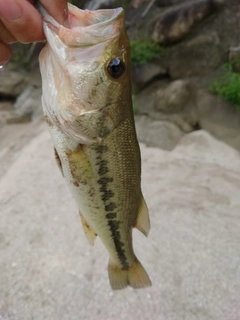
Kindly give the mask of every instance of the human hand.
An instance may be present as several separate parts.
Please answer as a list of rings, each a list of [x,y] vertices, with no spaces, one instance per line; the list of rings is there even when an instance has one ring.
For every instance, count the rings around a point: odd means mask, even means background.
[[[34,0],[0,0],[0,66],[5,64],[11,58],[11,50],[9,44],[18,41],[22,43],[41,41],[45,39],[42,26],[42,18],[40,14],[34,6]],[[39,1],[50,15],[61,24],[66,24],[68,15],[67,6],[67,0],[41,0]]]

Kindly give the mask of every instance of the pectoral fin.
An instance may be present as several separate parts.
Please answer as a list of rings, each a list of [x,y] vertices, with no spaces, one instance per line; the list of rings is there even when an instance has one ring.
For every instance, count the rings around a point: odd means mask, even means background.
[[[140,202],[140,204],[138,214],[136,222],[135,227],[140,231],[147,237],[150,230],[150,225],[149,214],[147,206],[145,201],[143,197],[143,195]]]
[[[82,225],[86,236],[91,246],[92,245],[93,247],[95,239],[97,235],[95,232],[89,225],[86,221],[82,214],[79,212],[81,219]]]

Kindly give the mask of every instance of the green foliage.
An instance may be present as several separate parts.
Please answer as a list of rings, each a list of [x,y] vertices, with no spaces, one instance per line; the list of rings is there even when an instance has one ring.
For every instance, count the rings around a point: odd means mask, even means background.
[[[132,61],[133,65],[142,65],[150,61],[155,58],[159,58],[163,56],[163,48],[161,47],[156,43],[151,41],[141,40],[130,41],[131,49]]]
[[[211,92],[216,94],[226,100],[234,104],[239,111],[240,109],[240,73],[234,72],[233,70],[232,63],[229,63],[224,66],[227,68],[225,75],[218,80],[214,81],[212,85],[210,86],[210,90]]]

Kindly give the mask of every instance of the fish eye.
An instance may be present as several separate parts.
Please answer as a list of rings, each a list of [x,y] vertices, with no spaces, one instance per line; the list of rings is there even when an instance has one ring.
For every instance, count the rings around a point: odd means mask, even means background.
[[[109,63],[107,68],[109,75],[115,79],[117,79],[122,76],[123,72],[124,74],[125,68],[124,63],[118,58],[113,58]]]

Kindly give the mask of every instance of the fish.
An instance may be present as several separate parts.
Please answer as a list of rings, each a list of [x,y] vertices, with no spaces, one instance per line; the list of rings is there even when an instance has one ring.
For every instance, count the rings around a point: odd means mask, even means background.
[[[140,150],[136,134],[132,104],[130,43],[124,25],[124,10],[120,8],[91,11],[81,9],[68,3],[69,14],[68,19],[69,27],[59,25],[41,6],[40,11],[43,17],[43,26],[47,41],[39,56],[40,68],[42,79],[42,104],[44,116],[53,141],[56,161],[77,204],[83,228],[89,243],[93,246],[96,236],[99,236],[109,254],[108,274],[111,287],[116,290],[130,286],[135,289],[151,286],[151,280],[136,256],[133,249],[132,229],[135,227],[147,236],[150,229],[150,223],[148,209],[141,190],[141,159]]]

